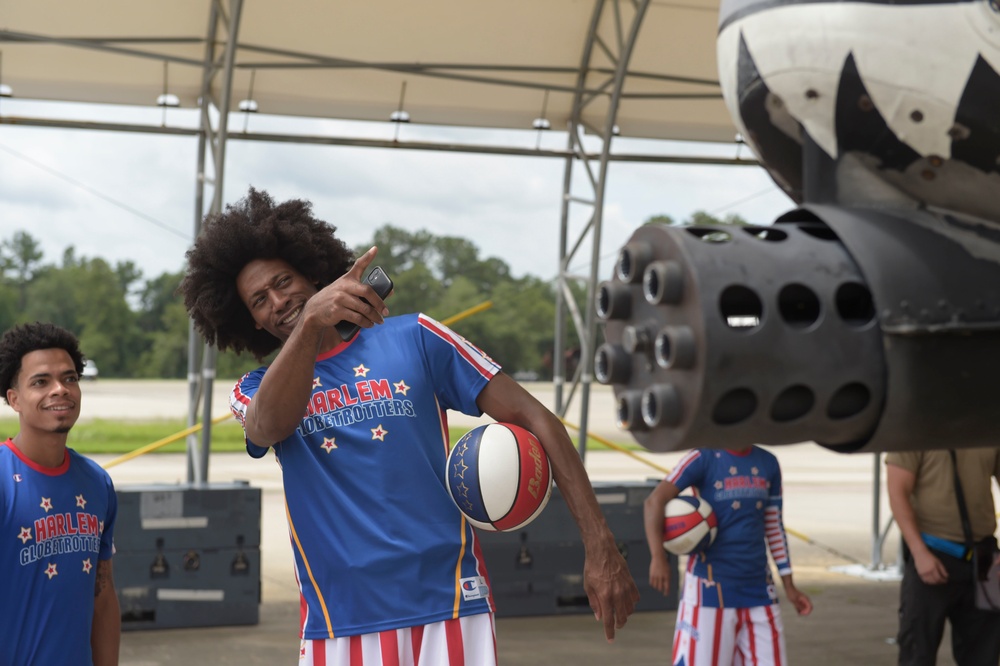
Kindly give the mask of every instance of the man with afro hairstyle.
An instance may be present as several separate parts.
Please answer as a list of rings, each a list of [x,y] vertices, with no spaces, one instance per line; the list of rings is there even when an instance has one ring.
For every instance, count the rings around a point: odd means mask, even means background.
[[[68,434],[80,415],[81,391],[79,381],[84,362],[76,338],[66,330],[44,322],[13,327],[0,338],[0,392],[19,417],[18,433],[0,444],[0,532],[4,540],[0,552],[0,571],[5,572],[0,604],[0,664],[111,666],[118,663],[120,635],[120,611],[112,573],[113,537],[118,501],[110,476],[103,469],[66,446]]]
[[[179,289],[198,331],[221,349],[248,350],[260,360],[278,348],[274,361],[243,376],[232,391],[231,408],[244,427],[249,455],[262,458],[272,448],[282,470],[296,575],[302,599],[300,664],[436,664],[486,666],[496,664],[494,608],[481,550],[472,527],[451,501],[443,476],[449,445],[446,413],[449,409],[519,425],[535,433],[552,462],[555,479],[580,530],[585,550],[584,583],[592,608],[610,642],[634,609],[639,593],[602,514],[581,461],[559,419],[509,377],[486,354],[443,325],[420,313],[389,318],[387,305],[362,279],[378,252],[374,247],[355,261],[332,227],[312,216],[310,203],[296,200],[276,203],[266,192],[250,189],[246,197],[205,221],[204,228],[187,255],[188,269]],[[334,326],[343,320],[359,325],[359,333],[345,342]]]

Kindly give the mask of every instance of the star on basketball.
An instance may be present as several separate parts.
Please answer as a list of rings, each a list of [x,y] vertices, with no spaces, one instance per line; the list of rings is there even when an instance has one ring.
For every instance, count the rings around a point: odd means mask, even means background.
[[[92,564],[90,558],[86,558],[88,559],[83,560],[83,566],[82,571],[88,574],[92,571]]]
[[[23,544],[32,539],[32,533],[30,528],[22,527],[20,533],[17,538],[21,539]]]
[[[51,510],[53,506],[50,498],[42,497],[42,500],[39,506],[44,509],[46,513]]]
[[[376,428],[371,429],[372,435],[372,440],[377,439],[384,442],[385,437],[388,433],[380,423]]]
[[[407,391],[411,388],[402,380],[393,384],[396,393],[406,396]]]
[[[459,492],[463,498],[467,498],[469,489],[462,481],[456,488]]]
[[[81,508],[85,508],[87,502],[82,494],[75,496],[76,502],[76,506]]]
[[[353,368],[353,370],[355,373],[355,377],[362,376],[360,377],[365,377],[370,370],[362,364]]]
[[[454,477],[464,479],[464,474],[468,467],[464,462],[464,460],[459,459],[453,466],[455,471],[454,472]]]
[[[324,437],[323,444],[320,446],[329,454],[333,449],[338,448],[333,437],[329,438]]]
[[[44,573],[47,575],[50,581],[54,576],[58,575],[57,569],[57,565],[54,563],[49,563]]]

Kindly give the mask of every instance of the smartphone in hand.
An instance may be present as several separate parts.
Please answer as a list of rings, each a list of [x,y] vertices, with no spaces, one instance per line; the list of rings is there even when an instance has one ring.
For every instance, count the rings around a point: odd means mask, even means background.
[[[393,288],[393,282],[381,267],[375,266],[364,280],[365,284],[371,285],[380,298],[386,298]],[[343,341],[350,341],[357,333],[360,326],[352,322],[346,321],[340,321],[335,327]],[[362,299],[367,303],[367,299]]]

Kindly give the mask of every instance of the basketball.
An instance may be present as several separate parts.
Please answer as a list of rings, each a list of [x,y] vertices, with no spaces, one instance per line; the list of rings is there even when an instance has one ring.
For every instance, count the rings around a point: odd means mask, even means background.
[[[474,526],[487,531],[512,531],[526,526],[540,514],[550,498],[552,486],[552,473],[549,459],[537,438],[526,429],[507,423],[493,423],[474,428],[460,438],[448,456],[445,481],[451,496],[458,508]]]
[[[717,519],[710,504],[700,496],[682,495],[670,500],[665,507],[664,532],[663,548],[676,555],[687,555],[704,549],[712,544],[717,534]]]

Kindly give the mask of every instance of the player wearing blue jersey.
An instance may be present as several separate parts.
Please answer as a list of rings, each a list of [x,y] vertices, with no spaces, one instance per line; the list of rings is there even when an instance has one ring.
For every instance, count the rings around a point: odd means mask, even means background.
[[[679,666],[728,666],[732,664],[782,665],[787,663],[782,620],[765,544],[777,566],[787,597],[800,615],[808,615],[812,609],[810,598],[794,586],[782,516],[781,470],[774,454],[755,446],[739,450],[696,449],[687,454],[651,493],[644,505],[644,520],[651,557],[650,585],[664,594],[669,592],[670,574],[663,545],[663,522],[666,503],[688,488],[711,503],[719,528],[714,542],[702,552],[690,554],[676,620],[672,663]]]
[[[630,615],[639,595],[601,512],[581,462],[559,420],[509,377],[484,353],[446,327],[421,314],[390,318],[384,301],[361,279],[377,253],[374,247],[356,261],[327,224],[313,217],[306,201],[274,202],[267,194],[251,189],[247,197],[208,221],[188,256],[188,270],[179,290],[199,332],[222,349],[247,350],[260,359],[278,350],[273,362],[244,376],[233,390],[232,408],[245,430],[249,455],[260,457],[272,448],[283,472],[289,529],[302,601],[300,664],[435,664],[488,666],[497,663],[488,573],[473,530],[450,499],[443,474],[448,448],[448,409],[521,425],[536,434],[550,457],[557,482],[581,530],[586,553],[585,588],[609,641]],[[344,320],[361,326],[360,334],[345,342],[334,326]]]
[[[7,545],[0,549],[0,570],[5,572],[0,601],[0,666],[62,666],[66,664],[109,666],[119,663],[120,612],[112,574],[113,534],[118,502],[110,476],[99,466],[66,447],[67,436],[80,414],[81,393],[79,379],[84,361],[75,336],[51,324],[34,323],[12,328],[0,340],[0,393],[19,416],[18,434],[0,444],[0,531]]]

